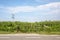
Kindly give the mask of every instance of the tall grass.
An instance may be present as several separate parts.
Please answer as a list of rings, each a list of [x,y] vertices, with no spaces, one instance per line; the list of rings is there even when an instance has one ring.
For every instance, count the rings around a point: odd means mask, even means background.
[[[50,21],[38,22],[33,22],[35,23],[31,22],[33,23],[27,22],[21,22],[18,21],[14,22],[0,22],[0,32],[4,32],[3,33],[7,32],[12,33],[12,32],[16,33],[14,32],[19,33],[59,33],[60,35],[60,21]]]

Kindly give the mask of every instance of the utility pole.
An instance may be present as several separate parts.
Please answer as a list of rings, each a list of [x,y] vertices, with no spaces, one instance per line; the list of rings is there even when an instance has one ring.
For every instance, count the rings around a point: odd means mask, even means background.
[[[12,21],[16,20],[15,19],[15,15],[13,13],[12,15]]]
[[[14,27],[15,25],[14,21],[15,23],[15,15],[13,14],[11,14],[12,22],[12,32]]]

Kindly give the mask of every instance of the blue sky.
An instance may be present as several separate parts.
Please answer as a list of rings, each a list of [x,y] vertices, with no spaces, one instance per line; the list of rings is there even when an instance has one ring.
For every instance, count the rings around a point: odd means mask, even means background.
[[[15,20],[18,21],[31,22],[41,21],[50,20],[60,20],[60,0],[0,0],[0,21],[11,21],[13,19],[11,18],[13,13],[15,16]]]

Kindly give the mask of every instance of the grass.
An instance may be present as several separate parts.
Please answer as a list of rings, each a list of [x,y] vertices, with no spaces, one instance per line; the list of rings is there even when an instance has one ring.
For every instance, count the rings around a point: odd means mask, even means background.
[[[36,22],[32,23],[26,22],[0,22],[0,34],[14,34],[21,33],[25,33],[28,34],[26,33],[30,34],[32,33],[36,34],[34,33],[39,34],[44,34],[53,35],[51,34],[56,35],[60,35],[60,21],[47,21],[43,22]],[[17,31],[18,31],[18,32],[17,33]]]
[[[42,32],[44,31],[37,33],[36,32],[28,33],[29,32],[23,33],[26,34],[38,34],[49,35],[60,35],[60,32]],[[0,34],[23,34],[22,32],[10,32],[4,31],[0,31]]]

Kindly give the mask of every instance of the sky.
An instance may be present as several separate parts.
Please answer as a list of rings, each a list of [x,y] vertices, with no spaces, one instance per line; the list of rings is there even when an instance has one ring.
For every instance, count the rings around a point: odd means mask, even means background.
[[[55,20],[53,21],[58,20],[60,20],[60,0],[0,0],[0,21],[13,21],[12,16],[13,13],[14,15],[14,20],[17,21],[30,22],[44,21],[48,20],[46,21]]]

